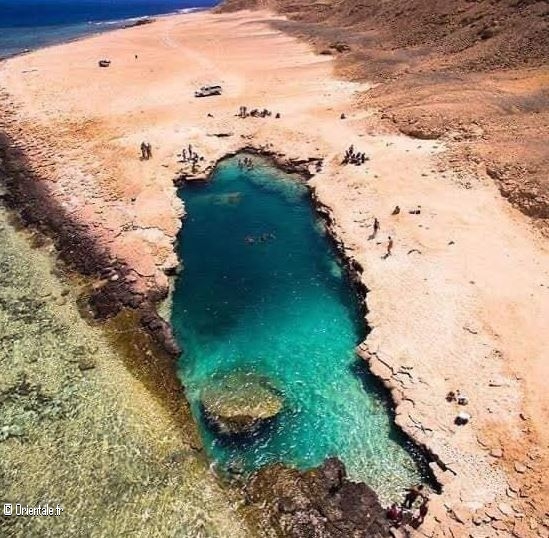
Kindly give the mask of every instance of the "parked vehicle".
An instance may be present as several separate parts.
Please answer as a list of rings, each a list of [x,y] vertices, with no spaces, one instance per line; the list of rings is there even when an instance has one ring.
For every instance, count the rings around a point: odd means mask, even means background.
[[[217,95],[221,95],[222,93],[222,87],[219,85],[212,85],[208,86],[204,86],[199,89],[200,90],[195,91],[195,97],[203,97]]]
[[[101,67],[109,67],[111,63],[111,60],[105,59],[103,59],[98,62],[100,68]]]

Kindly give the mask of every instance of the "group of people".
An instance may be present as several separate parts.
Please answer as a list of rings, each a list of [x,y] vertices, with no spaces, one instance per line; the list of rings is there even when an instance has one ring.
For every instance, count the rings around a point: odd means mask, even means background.
[[[415,528],[417,528],[423,523],[429,508],[429,497],[424,491],[424,486],[420,484],[407,489],[403,503],[400,505],[394,502],[387,511],[387,518],[396,528],[403,524],[409,524]],[[418,499],[421,500],[418,505]]]
[[[199,156],[199,154],[193,150],[193,146],[189,143],[187,147],[182,149],[181,154],[181,159],[183,163],[188,162],[192,163],[192,173],[196,172],[199,161],[203,161],[204,157]]]
[[[364,152],[356,152],[353,144],[346,150],[342,163],[343,165],[352,164],[358,166],[362,165],[369,159]]]
[[[141,152],[141,159],[144,160],[148,160],[153,157],[152,156],[152,146],[150,143],[143,141],[140,146]]]
[[[368,239],[370,240],[374,239],[377,235],[380,229],[380,223],[376,216],[374,218],[372,227],[373,229],[372,233]],[[385,255],[382,257],[385,259],[392,255],[392,251],[394,242],[391,236],[388,236],[387,249]]]
[[[267,241],[276,239],[276,235],[275,234],[271,232],[272,233],[264,233],[257,237],[249,236],[245,237],[245,242],[248,244],[253,244],[257,242],[262,243]]]
[[[254,166],[253,160],[249,157],[245,156],[243,159],[239,159],[238,161],[238,165],[239,169],[242,169],[253,170]]]
[[[451,403],[456,402],[459,406],[464,406],[468,405],[469,401],[468,397],[461,393],[459,389],[455,391],[450,391],[446,396],[447,402]],[[466,425],[471,419],[471,415],[465,411],[461,411],[457,413],[454,422],[455,424],[461,426]]]
[[[261,110],[257,109],[251,109],[249,112],[247,106],[240,106],[237,116],[241,118],[245,118],[249,116],[252,117],[258,117],[263,118],[272,116],[272,111],[265,108]],[[280,118],[280,113],[276,113],[275,118]]]

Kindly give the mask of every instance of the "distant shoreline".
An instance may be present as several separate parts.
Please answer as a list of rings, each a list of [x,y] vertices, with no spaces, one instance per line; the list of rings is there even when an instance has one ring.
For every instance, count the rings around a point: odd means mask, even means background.
[[[211,7],[197,7],[183,8],[173,11],[157,14],[145,14],[141,16],[131,17],[117,20],[91,21],[76,23],[70,25],[55,27],[56,28],[74,29],[82,27],[88,30],[71,37],[67,36],[66,38],[54,39],[44,44],[33,47],[27,47],[21,50],[9,53],[4,53],[0,47],[0,62],[26,54],[50,47],[71,43],[113,31],[133,28],[139,26],[152,23],[156,20],[162,18],[211,10],[213,6]]]

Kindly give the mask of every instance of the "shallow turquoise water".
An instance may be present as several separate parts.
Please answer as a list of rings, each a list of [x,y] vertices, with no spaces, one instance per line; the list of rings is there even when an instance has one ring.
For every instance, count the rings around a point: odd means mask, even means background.
[[[386,502],[404,487],[418,481],[423,473],[391,423],[390,412],[376,382],[364,369],[353,349],[366,336],[357,301],[339,265],[334,251],[311,207],[307,187],[259,160],[252,172],[239,170],[235,158],[220,163],[210,183],[183,187],[181,191],[188,215],[180,237],[180,253],[184,268],[176,283],[172,319],[177,336],[185,351],[180,360],[180,372],[209,455],[221,468],[236,467],[250,471],[270,462],[281,461],[303,468],[319,465],[327,456],[338,455],[345,463],[351,478],[368,482]],[[273,425],[250,439],[228,440],[216,437],[204,420],[199,403],[201,391],[212,382],[212,376],[228,372],[234,369],[250,371],[267,376],[284,397],[284,411]],[[245,238],[256,239],[251,245]],[[258,239],[268,233],[264,242]]]

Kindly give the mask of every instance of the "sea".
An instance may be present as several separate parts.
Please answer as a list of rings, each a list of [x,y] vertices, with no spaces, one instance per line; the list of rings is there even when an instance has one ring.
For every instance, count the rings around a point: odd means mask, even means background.
[[[144,17],[186,12],[210,8],[217,4],[219,0],[0,0],[0,58],[5,58],[29,50],[73,40],[84,36],[122,27]]]

